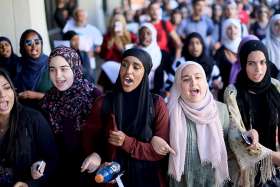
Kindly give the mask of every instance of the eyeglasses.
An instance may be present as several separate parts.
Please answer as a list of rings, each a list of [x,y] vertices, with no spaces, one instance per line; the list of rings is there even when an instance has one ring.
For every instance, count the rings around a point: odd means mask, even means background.
[[[34,39],[30,40],[25,40],[24,43],[25,46],[32,46],[34,42],[35,45],[40,45],[41,44],[41,40],[39,39]]]

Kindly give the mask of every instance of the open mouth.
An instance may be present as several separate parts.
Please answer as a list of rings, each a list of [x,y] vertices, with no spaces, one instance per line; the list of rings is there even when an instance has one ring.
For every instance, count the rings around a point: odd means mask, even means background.
[[[131,78],[127,77],[125,77],[123,82],[125,83],[123,84],[128,86],[132,84],[133,82],[133,80]]]
[[[8,110],[8,102],[7,101],[3,101],[1,102],[0,103],[0,111],[4,111]]]
[[[200,93],[199,89],[193,89],[192,88],[191,93],[192,96],[196,96]]]
[[[59,87],[61,87],[65,84],[66,80],[56,80],[56,85]]]

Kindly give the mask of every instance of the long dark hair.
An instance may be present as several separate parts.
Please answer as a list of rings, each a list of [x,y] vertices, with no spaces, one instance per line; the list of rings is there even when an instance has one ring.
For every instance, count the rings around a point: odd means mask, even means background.
[[[22,108],[22,107],[18,101],[18,100],[15,88],[6,70],[0,68],[0,76],[3,76],[9,83],[13,91],[14,95],[14,103],[11,111],[10,112],[9,122],[8,124],[9,128],[7,132],[8,140],[9,140],[7,144],[8,145],[4,145],[6,148],[4,155],[12,160],[15,160],[15,158],[19,157],[20,151],[19,153],[18,147],[22,147],[18,145],[23,145],[25,141],[21,140],[21,136],[19,136],[19,132],[22,130],[21,126],[18,125],[19,119],[19,114]],[[2,145],[0,149],[2,152],[3,150],[2,149],[3,145]],[[23,148],[21,151],[25,151]]]

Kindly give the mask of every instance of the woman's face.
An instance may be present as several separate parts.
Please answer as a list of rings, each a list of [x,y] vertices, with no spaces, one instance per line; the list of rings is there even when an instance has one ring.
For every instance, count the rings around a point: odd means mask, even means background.
[[[246,72],[249,79],[254,82],[257,83],[262,81],[264,77],[267,70],[266,59],[264,53],[260,51],[253,51],[248,55],[246,67]]]
[[[280,34],[280,19],[276,21],[275,21],[273,25],[273,31],[274,35],[278,36],[279,38]]]
[[[10,57],[12,53],[12,49],[10,44],[8,43],[10,42],[5,41],[1,41],[0,44],[0,56],[5,58],[9,58]]]
[[[130,92],[137,88],[141,82],[143,78],[145,70],[143,65],[139,59],[133,56],[128,56],[124,58],[121,63],[120,74],[120,79],[122,87],[125,92]]]
[[[14,104],[15,99],[15,95],[13,90],[10,84],[6,78],[2,75],[0,75],[0,116],[9,116]]]
[[[38,59],[40,56],[42,52],[42,42],[39,38],[39,36],[35,33],[32,32],[28,34],[27,35],[24,41],[24,49],[27,55],[33,59]]]
[[[182,70],[181,79],[181,85],[182,95],[181,95],[183,99],[193,103],[199,102],[200,101],[205,97],[208,85],[205,77],[201,71],[201,69],[195,65],[188,65]]]
[[[151,44],[152,40],[152,33],[147,27],[143,27],[140,31],[139,36],[140,44],[145,47],[149,46]]]
[[[230,40],[234,40],[238,35],[238,27],[236,25],[232,24],[230,25],[226,28],[226,33],[228,37]]]
[[[202,44],[198,38],[195,37],[191,39],[189,44],[188,46],[188,50],[190,54],[194,57],[199,57],[202,53],[203,48]]]
[[[74,81],[74,74],[70,66],[64,58],[60,56],[56,56],[51,59],[49,66],[49,70],[50,78],[55,87],[60,91],[64,91],[70,88],[72,85]]]

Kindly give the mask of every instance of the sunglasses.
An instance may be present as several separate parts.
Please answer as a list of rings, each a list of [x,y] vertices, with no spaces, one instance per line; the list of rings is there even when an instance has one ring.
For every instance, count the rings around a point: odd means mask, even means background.
[[[25,46],[32,46],[34,42],[35,45],[40,45],[41,44],[41,40],[39,39],[34,39],[30,40],[25,40],[24,43]]]

